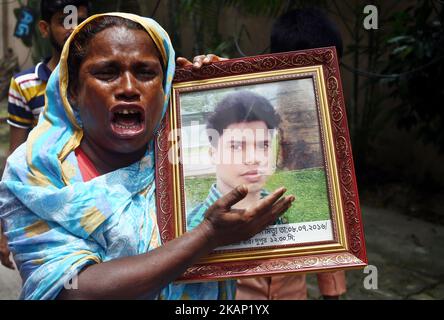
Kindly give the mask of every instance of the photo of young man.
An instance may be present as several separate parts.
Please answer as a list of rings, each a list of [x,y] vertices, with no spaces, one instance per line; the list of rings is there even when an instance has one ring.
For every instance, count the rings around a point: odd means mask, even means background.
[[[250,91],[239,91],[228,95],[215,106],[214,113],[208,118],[206,127],[211,146],[209,151],[212,161],[215,165],[216,182],[211,187],[206,199],[187,214],[187,230],[193,229],[203,220],[205,211],[218,199],[240,185],[247,185],[249,193],[245,198],[234,206],[235,209],[246,209],[268,194],[264,187],[267,179],[274,171],[274,154],[272,146],[275,135],[280,122],[280,118],[275,109],[267,99]],[[277,219],[276,224],[286,223],[285,218]]]
[[[277,221],[255,237],[227,247],[222,247],[217,250],[233,250],[251,248],[259,248],[329,241],[333,240],[332,219],[329,204],[326,169],[322,160],[323,145],[318,117],[318,109],[314,81],[310,78],[303,77],[282,81],[250,83],[232,87],[216,87],[183,93],[180,97],[181,118],[180,135],[180,156],[177,160],[181,162],[184,179],[183,197],[184,201],[183,223],[180,228],[188,232],[204,220],[204,212],[219,198],[237,186],[244,185],[249,189],[248,196],[234,209],[245,210],[279,186],[284,186],[290,194],[295,195],[296,200],[290,209]],[[297,140],[289,150],[288,143],[293,141],[296,136]]]

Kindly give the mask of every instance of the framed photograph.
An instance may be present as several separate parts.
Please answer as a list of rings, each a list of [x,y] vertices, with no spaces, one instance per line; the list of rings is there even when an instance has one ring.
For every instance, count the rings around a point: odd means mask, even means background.
[[[297,198],[291,209],[263,231],[247,241],[219,248],[190,268],[179,280],[188,281],[200,281],[303,272],[317,272],[364,267],[367,263],[362,222],[338,64],[335,47],[300,51],[228,60],[205,66],[196,71],[191,68],[178,69],[175,74],[169,109],[156,138],[156,174],[159,229],[164,242],[170,241],[197,226],[203,219],[206,209],[220,197],[242,183],[250,189],[247,197],[235,206],[246,208],[282,185]]]

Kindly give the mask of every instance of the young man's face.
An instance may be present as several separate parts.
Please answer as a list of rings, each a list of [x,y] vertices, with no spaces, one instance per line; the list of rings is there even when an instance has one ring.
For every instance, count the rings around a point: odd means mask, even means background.
[[[39,27],[43,37],[49,39],[54,49],[59,53],[61,53],[64,44],[74,29],[75,25],[71,28],[65,29],[64,23],[67,16],[63,11],[59,11],[53,15],[49,23],[45,21],[41,20],[39,23]],[[79,24],[83,21],[88,17],[88,12],[86,6],[79,6],[77,9],[78,18],[77,16],[77,23]],[[67,20],[71,21],[71,17]]]
[[[264,121],[254,121],[231,124],[227,127],[219,139],[217,147],[211,147],[211,154],[213,161],[216,165],[216,173],[219,189],[231,190],[237,186],[243,184],[247,185],[250,192],[259,192],[263,187],[267,178],[272,172],[271,166],[272,146],[272,136]]]

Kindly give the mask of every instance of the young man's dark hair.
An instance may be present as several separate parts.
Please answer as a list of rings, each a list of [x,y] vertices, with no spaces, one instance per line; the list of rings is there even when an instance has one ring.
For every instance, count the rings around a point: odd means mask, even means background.
[[[267,98],[250,91],[239,91],[234,93],[230,94],[225,97],[216,105],[214,113],[207,119],[207,129],[213,129],[217,131],[220,137],[223,133],[223,130],[233,123],[237,123],[259,121],[264,121],[268,129],[273,129],[277,128],[280,122],[280,118]],[[211,141],[211,135],[210,138],[210,142],[215,143],[218,141]]]
[[[90,8],[90,1],[86,0],[41,0],[40,9],[41,19],[49,23],[51,22],[51,19],[54,14],[60,11],[63,11],[64,7],[68,5],[73,5],[77,7],[82,6],[86,7],[89,12]]]
[[[303,8],[289,11],[278,18],[273,25],[271,33],[271,53],[285,52],[290,51],[324,47],[335,46],[340,59],[343,53],[343,47],[342,38],[338,28],[327,16],[324,12],[316,8]]]

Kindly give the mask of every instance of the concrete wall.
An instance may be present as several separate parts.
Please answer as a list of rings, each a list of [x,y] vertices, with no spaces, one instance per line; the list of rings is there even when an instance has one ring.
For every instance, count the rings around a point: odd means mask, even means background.
[[[14,9],[19,7],[18,1],[11,2],[9,1],[2,1],[0,5],[0,16],[2,19],[0,24],[0,28],[2,28],[0,43],[0,53],[3,58],[6,48],[12,48],[14,52],[19,58],[20,67],[23,69],[27,68],[33,65],[30,49],[25,46],[20,39],[13,37],[16,21],[13,11]]]

